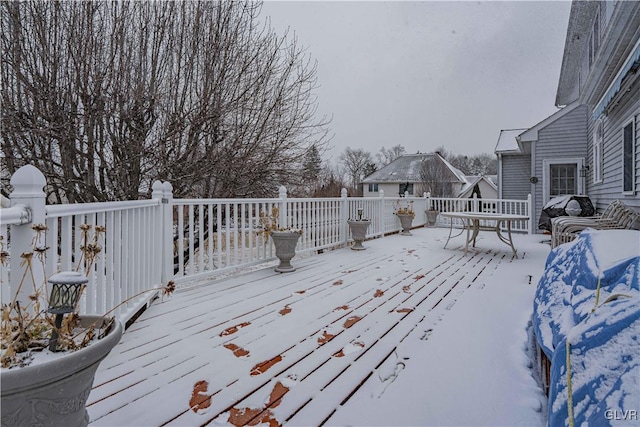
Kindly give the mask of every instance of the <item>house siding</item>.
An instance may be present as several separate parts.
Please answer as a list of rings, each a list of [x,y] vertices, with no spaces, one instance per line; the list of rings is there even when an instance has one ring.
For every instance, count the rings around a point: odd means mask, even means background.
[[[585,192],[593,201],[598,211],[602,211],[617,198],[636,210],[640,210],[640,79],[636,69],[638,58],[637,50],[640,37],[640,2],[608,1],[589,2],[574,0],[572,4],[556,100],[556,105],[579,103],[588,109],[587,122],[584,127],[585,137],[583,142],[565,143],[562,156],[585,157],[585,164],[590,167],[584,182]],[[632,172],[634,177],[633,191],[623,193],[623,127],[631,121],[635,124],[633,146]],[[593,183],[594,168],[592,148],[596,122],[601,119],[603,126],[602,151],[602,181]],[[536,149],[535,168],[539,167],[544,158]],[[535,195],[541,200],[543,188],[536,188]],[[594,31],[594,23],[597,18],[599,35]],[[569,151],[583,147],[583,154]],[[599,117],[594,117],[596,107]],[[599,43],[590,43],[597,39]],[[640,228],[637,222],[634,228]]]
[[[604,134],[603,173],[603,179],[601,183],[593,184],[590,176],[587,184],[588,193],[594,200],[598,210],[604,210],[608,204],[617,199],[621,200],[630,207],[640,210],[640,122],[640,82],[636,82],[631,91],[624,96],[619,105],[607,114],[602,115]],[[635,116],[635,194],[623,194],[622,187],[622,152],[623,148],[622,129],[625,124]],[[594,131],[595,120],[591,119],[589,125],[589,134],[591,139]],[[589,152],[589,165],[592,161],[592,153]]]
[[[545,203],[545,199],[543,178],[545,173],[543,169],[545,160],[560,160],[564,158],[583,158],[586,163],[588,149],[587,136],[588,110],[587,106],[579,106],[572,111],[556,120],[538,132],[538,139],[535,143],[534,170],[538,181],[534,186],[533,202],[534,201],[533,211],[536,215],[540,214]]]
[[[510,155],[502,154],[502,177],[500,181],[502,196],[503,199],[517,199],[519,200],[526,199],[530,193],[531,164],[529,155]]]
[[[379,197],[380,193],[379,192],[380,190],[384,191],[385,197],[397,197],[399,194],[399,187],[400,183],[378,183],[378,192],[368,192],[368,184],[364,183],[363,186],[363,197]],[[414,193],[415,193],[416,187],[414,184]],[[416,194],[409,194],[413,196]]]

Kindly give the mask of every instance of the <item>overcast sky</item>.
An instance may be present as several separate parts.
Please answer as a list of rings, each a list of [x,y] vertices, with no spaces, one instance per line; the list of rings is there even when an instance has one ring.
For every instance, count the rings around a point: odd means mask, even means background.
[[[431,152],[440,145],[457,154],[493,153],[501,129],[531,127],[557,110],[554,104],[570,8],[569,1],[505,1],[483,2],[457,1],[387,2],[351,1],[265,1],[261,17],[270,17],[273,28],[282,35],[287,28],[318,62],[318,89],[319,113],[332,116],[333,149],[326,155],[334,160],[347,147],[365,149],[375,155],[383,146],[389,148],[398,144],[404,145],[408,153]]]

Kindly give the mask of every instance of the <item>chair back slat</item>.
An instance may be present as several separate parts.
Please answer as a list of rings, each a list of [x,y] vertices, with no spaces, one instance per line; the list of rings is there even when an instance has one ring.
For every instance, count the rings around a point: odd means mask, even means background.
[[[612,216],[617,210],[620,207],[621,203],[619,200],[613,200],[615,201],[611,202],[603,212],[601,216],[601,218],[605,219],[609,219],[613,217]]]
[[[632,228],[637,219],[640,217],[640,213],[629,207],[619,200],[613,200],[607,207],[600,217],[588,218],[579,218],[563,217],[557,218],[552,221],[552,247],[572,241],[580,232],[586,228],[605,229],[628,229]]]

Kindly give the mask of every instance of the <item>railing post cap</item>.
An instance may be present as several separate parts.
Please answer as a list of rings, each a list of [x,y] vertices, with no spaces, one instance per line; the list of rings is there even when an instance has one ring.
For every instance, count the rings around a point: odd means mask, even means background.
[[[30,197],[39,197],[44,198],[45,196],[43,189],[46,184],[46,180],[41,171],[32,165],[25,165],[17,170],[10,179],[10,183],[14,189],[10,196],[10,199]]]
[[[384,197],[384,191],[385,190],[381,189],[379,191],[379,197],[382,198]]]
[[[346,196],[347,198],[348,193],[346,188],[342,188],[341,193],[341,197],[345,198]]]
[[[152,196],[154,198],[158,198],[167,199],[172,198],[172,185],[168,182],[164,182],[157,180],[152,184],[152,191],[153,189]]]
[[[287,196],[287,190],[285,186],[280,186],[279,189],[279,197],[283,198]]]
[[[153,194],[154,193],[159,193],[163,192],[164,188],[164,184],[159,180],[156,180],[152,185]]]

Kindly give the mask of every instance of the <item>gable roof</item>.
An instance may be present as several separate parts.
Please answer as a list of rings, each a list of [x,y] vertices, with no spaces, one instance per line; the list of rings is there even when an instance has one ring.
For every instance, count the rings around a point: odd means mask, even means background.
[[[577,102],[574,103],[562,108],[532,127],[526,130],[516,137],[519,142],[530,142],[538,140],[538,132],[546,127],[550,124],[553,123],[562,117],[575,109],[581,105]]]
[[[420,171],[422,166],[422,162],[435,160],[442,162],[450,173],[450,177],[451,181],[466,184],[467,180],[462,172],[453,166],[437,153],[424,153],[420,154],[405,154],[362,180],[362,183],[394,183],[417,182],[421,182]]]
[[[507,129],[501,130],[494,152],[495,154],[514,153],[522,153],[523,151],[519,144],[517,137],[528,129],[522,128],[520,129]]]
[[[458,192],[458,197],[461,197],[466,194],[472,192],[474,186],[480,182],[484,180],[489,186],[497,191],[497,185],[493,181],[490,176],[483,175],[481,176],[467,176],[467,184],[463,186],[463,188]]]

